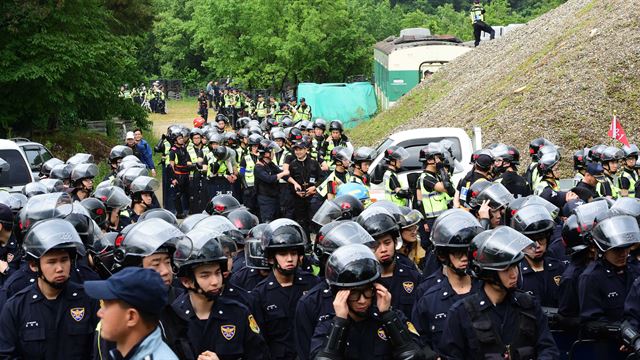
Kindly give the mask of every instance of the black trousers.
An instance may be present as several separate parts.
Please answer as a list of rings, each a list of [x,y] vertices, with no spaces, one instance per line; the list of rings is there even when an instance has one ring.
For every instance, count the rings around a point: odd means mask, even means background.
[[[480,42],[481,32],[483,31],[490,34],[490,38],[492,41],[495,37],[495,32],[492,27],[488,25],[482,21],[477,21],[477,22],[473,24],[474,32],[474,36],[475,40],[474,44],[477,48]]]

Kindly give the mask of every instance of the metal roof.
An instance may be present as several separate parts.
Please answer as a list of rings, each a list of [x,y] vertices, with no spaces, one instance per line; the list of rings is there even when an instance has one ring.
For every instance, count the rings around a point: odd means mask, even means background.
[[[402,35],[398,37],[391,36],[375,44],[374,48],[388,55],[393,52],[400,49],[423,46],[436,45],[450,45],[465,46],[459,38],[451,35],[432,35],[428,36],[410,35]]]

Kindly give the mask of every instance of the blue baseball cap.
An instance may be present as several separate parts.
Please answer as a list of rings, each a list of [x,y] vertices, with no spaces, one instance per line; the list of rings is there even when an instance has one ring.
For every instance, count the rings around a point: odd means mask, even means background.
[[[113,275],[108,280],[92,281],[85,281],[84,287],[87,294],[92,298],[100,300],[120,300],[125,302],[138,310],[153,314],[160,314],[165,306],[168,304],[168,290],[161,277],[155,270],[136,267],[127,267]]]
[[[604,171],[604,170],[603,166],[599,163],[595,162],[592,162],[588,164],[587,168],[587,172],[592,175],[595,176],[602,175]]]

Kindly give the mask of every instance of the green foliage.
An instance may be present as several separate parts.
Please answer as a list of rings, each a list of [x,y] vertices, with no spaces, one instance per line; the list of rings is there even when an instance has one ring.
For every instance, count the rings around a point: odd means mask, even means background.
[[[372,47],[376,42],[397,34],[404,27],[428,27],[433,34],[450,34],[465,40],[472,40],[472,30],[468,14],[469,0],[294,0],[275,3],[269,0],[155,0],[156,20],[137,57],[149,77],[178,78],[183,80],[186,88],[202,87],[209,80],[225,77],[233,78],[236,86],[247,88],[270,88],[279,91],[286,83],[311,82],[342,82],[352,75],[371,74]],[[493,0],[486,4],[488,24],[499,25],[526,21],[560,4],[566,0]]]
[[[20,134],[35,129],[53,129],[66,124],[74,125],[85,119],[102,119],[119,112],[117,90],[121,83],[138,78],[137,63],[134,53],[136,42],[134,36],[116,34],[112,28],[120,22],[101,0],[38,1],[32,0],[7,0],[0,3],[0,11],[3,15],[0,24],[0,84],[0,135],[4,135],[10,131]]]

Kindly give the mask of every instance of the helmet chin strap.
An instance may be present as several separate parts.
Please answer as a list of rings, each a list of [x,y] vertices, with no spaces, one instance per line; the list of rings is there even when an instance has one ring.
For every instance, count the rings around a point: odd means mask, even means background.
[[[461,277],[467,276],[468,275],[466,269],[460,269],[454,266],[451,262],[452,261],[448,261],[446,265],[450,270],[451,270],[457,275]]]
[[[207,292],[202,289],[198,283],[195,277],[195,274],[192,273],[190,277],[194,285],[194,288],[188,287],[187,290],[203,296],[208,300],[206,301],[212,302],[216,300],[221,295],[223,288],[218,292],[217,293]],[[223,287],[224,285],[224,277],[223,279]]]
[[[273,265],[275,270],[279,272],[281,274],[285,276],[290,276],[294,274],[295,272],[296,267],[295,267],[291,269],[283,269],[276,260],[274,265]]]
[[[66,285],[69,281],[70,278],[67,278],[64,282],[60,283],[55,283],[48,280],[44,275],[41,270],[39,261],[38,259],[36,275],[41,279],[47,284],[53,288],[57,290],[63,290]],[[72,268],[73,270],[73,265]]]

